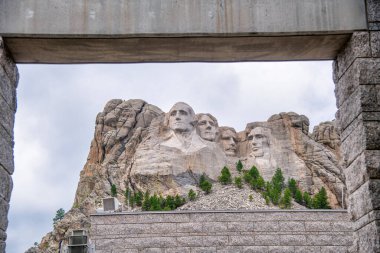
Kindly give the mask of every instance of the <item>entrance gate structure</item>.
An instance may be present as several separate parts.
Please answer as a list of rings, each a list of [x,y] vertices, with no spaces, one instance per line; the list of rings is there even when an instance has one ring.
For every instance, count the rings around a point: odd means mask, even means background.
[[[252,61],[311,60],[333,60],[333,75],[338,111],[336,115],[341,131],[342,149],[346,165],[345,174],[349,199],[348,208],[355,225],[354,252],[380,252],[380,1],[376,0],[149,0],[52,0],[48,1],[30,0],[0,0],[0,182],[0,252],[5,252],[6,231],[8,222],[7,217],[12,186],[12,174],[14,170],[13,147],[13,131],[16,108],[16,89],[18,81],[17,63],[75,63],[178,62],[221,62]]]

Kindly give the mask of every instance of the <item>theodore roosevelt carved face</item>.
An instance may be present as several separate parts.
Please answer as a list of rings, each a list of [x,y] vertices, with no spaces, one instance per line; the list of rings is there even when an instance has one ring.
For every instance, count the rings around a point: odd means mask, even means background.
[[[185,103],[181,102],[178,102],[173,106],[169,112],[169,128],[173,130],[176,133],[185,133],[190,132],[194,129],[195,115],[194,111],[193,110],[190,106]]]
[[[215,141],[216,136],[217,132],[218,124],[216,118],[209,114],[198,114],[198,122],[197,124],[200,137],[208,141]]]
[[[255,157],[260,157],[264,156],[264,154],[269,148],[270,143],[269,140],[270,133],[270,129],[261,127],[257,127],[253,129],[252,129],[248,135],[248,138],[252,153]]]

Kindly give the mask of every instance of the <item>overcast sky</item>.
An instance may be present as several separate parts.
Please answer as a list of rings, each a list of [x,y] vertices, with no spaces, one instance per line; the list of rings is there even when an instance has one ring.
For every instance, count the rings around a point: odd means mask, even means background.
[[[22,253],[35,242],[39,242],[46,233],[52,230],[52,220],[57,210],[62,207],[67,211],[72,205],[79,176],[87,157],[94,130],[96,114],[101,111],[108,100],[115,98],[125,99],[140,98],[159,107],[164,111],[168,111],[175,102],[182,101],[191,105],[196,113],[209,112],[217,118],[220,126],[232,126],[238,131],[244,130],[247,123],[266,120],[273,114],[292,111],[306,115],[310,120],[312,127],[322,121],[333,120],[336,111],[331,61],[314,62],[248,63],[224,63],[214,64],[198,63],[162,64],[74,65],[19,65],[20,79],[18,89],[18,106],[15,129],[15,172],[13,176],[14,186],[10,206],[7,246],[7,253]]]

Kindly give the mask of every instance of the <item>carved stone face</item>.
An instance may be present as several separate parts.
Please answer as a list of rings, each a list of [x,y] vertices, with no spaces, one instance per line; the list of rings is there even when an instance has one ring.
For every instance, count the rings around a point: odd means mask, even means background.
[[[221,143],[226,155],[231,156],[235,156],[236,154],[236,133],[230,130],[226,130],[221,133]]]
[[[199,118],[198,123],[198,125],[199,133],[201,137],[202,138],[209,141],[214,141],[216,136],[217,128],[216,129],[216,124],[213,119],[212,119],[207,115],[203,115]]]
[[[194,127],[193,125],[194,119],[194,112],[192,108],[188,105],[184,103],[180,102],[174,105],[169,112],[169,127],[174,131],[179,133],[188,132],[192,131]]]
[[[261,157],[263,156],[265,151],[269,148],[269,137],[268,135],[270,130],[260,127],[256,127],[249,132],[248,138],[252,152],[252,154],[256,157]]]

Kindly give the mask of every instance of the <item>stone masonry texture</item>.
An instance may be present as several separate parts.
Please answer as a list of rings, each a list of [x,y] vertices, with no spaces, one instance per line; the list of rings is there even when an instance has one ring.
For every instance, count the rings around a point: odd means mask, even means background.
[[[0,36],[0,178],[1,182],[0,187],[0,253],[5,252],[6,242],[6,231],[8,224],[8,220],[7,216],[9,208],[9,204],[11,193],[13,186],[12,178],[11,176],[14,170],[14,160],[13,151],[14,143],[13,139],[14,137],[13,132],[16,107],[16,91],[18,80],[18,72],[15,64],[6,49],[2,39]]]
[[[334,69],[335,95],[336,93],[338,111],[336,115],[337,121],[341,131],[342,150],[346,166],[345,173],[350,215],[354,222],[354,242],[349,252],[380,252],[380,122],[380,37],[379,33],[380,23],[380,1],[374,0],[366,0],[368,19],[368,31],[354,32],[350,40],[337,56],[333,65]]]
[[[223,252],[259,252],[263,253],[276,252],[347,252],[352,245],[353,237],[353,224],[349,218],[349,214],[345,211],[278,211],[221,212],[164,212],[118,213],[98,214],[91,216],[91,227],[90,236],[97,252]]]

